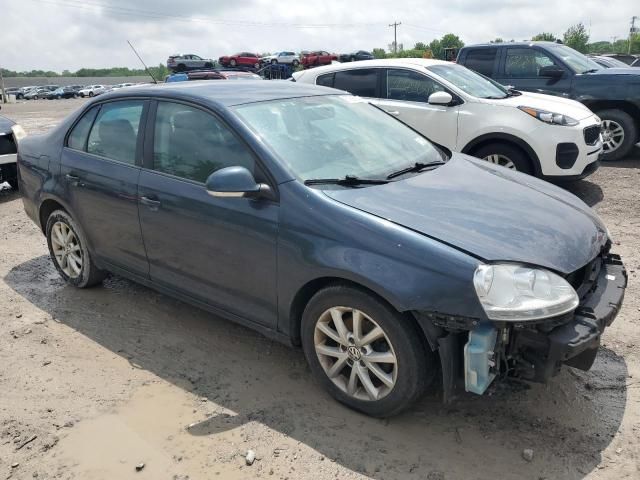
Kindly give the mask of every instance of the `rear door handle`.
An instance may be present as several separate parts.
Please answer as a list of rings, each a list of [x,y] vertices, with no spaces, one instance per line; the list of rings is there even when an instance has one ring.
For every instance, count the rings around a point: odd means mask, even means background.
[[[400,114],[400,112],[396,110],[387,110],[386,112],[391,115],[395,116],[399,116]]]
[[[140,203],[148,207],[152,210],[156,210],[160,207],[161,203],[159,200],[145,196],[141,196],[143,197],[140,197]]]

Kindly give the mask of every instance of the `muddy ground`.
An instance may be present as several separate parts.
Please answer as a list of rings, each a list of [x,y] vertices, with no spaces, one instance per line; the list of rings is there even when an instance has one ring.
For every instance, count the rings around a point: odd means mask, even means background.
[[[607,224],[631,274],[625,305],[612,327],[607,330],[594,368],[588,373],[567,369],[547,385],[500,384],[484,397],[467,395],[451,406],[443,406],[436,397],[425,397],[409,412],[386,421],[372,419],[346,409],[331,399],[312,379],[301,352],[284,347],[248,330],[118,277],[109,278],[102,287],[80,291],[64,285],[51,265],[43,235],[24,213],[19,195],[7,190],[0,193],[0,478],[29,479],[241,479],[264,478],[291,479],[362,478],[383,479],[639,479],[640,473],[640,147],[629,159],[605,166],[589,179],[568,187],[596,209]],[[2,113],[20,122],[30,134],[46,131],[84,100],[28,102],[4,107]],[[252,448],[258,457],[251,467],[245,465],[245,453]],[[534,451],[530,462],[523,457],[524,448]]]

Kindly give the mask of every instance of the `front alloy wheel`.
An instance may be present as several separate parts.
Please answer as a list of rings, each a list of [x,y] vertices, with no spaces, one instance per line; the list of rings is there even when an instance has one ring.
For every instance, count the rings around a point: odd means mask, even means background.
[[[504,155],[497,154],[493,154],[483,158],[488,162],[505,167],[511,169],[516,170],[516,166],[510,158]]]
[[[397,359],[390,341],[380,326],[371,318],[359,310],[347,307],[334,307],[324,312],[317,321],[314,336],[315,351],[322,367],[326,374],[337,387],[345,393],[354,398],[365,401],[379,400],[389,394],[395,385],[397,374]]]
[[[334,398],[350,407],[376,417],[385,417],[397,414],[412,404],[433,381],[437,368],[434,354],[427,346],[424,335],[412,315],[400,313],[382,299],[356,286],[346,285],[333,285],[320,290],[309,301],[302,316],[301,339],[304,352],[313,374]]]

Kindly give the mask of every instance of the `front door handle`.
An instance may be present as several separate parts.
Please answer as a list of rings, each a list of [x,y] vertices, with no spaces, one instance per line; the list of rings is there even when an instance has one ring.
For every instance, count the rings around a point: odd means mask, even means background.
[[[140,203],[148,207],[152,210],[156,211],[160,207],[161,203],[159,200],[151,198],[146,196],[142,196],[141,198],[140,196]]]
[[[400,112],[396,110],[386,110],[387,113],[394,116],[399,116],[400,114]]]
[[[81,179],[78,176],[70,174],[66,174],[65,177],[68,181],[73,182],[77,182]]]

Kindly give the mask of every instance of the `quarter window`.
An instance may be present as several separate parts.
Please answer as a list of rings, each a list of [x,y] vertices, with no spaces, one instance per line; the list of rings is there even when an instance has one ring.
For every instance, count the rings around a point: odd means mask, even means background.
[[[68,138],[67,145],[69,148],[77,150],[86,151],[87,138],[90,130],[99,108],[97,106],[90,109],[76,124],[73,128]]]
[[[90,133],[87,146],[87,152],[125,163],[133,165],[136,159],[137,138],[144,101],[120,101],[103,104]]]
[[[507,77],[518,78],[533,78],[537,77],[541,67],[554,65],[555,63],[549,56],[539,50],[519,48],[508,48],[505,63],[505,73]]]
[[[198,109],[178,103],[160,102],[157,109],[155,124],[154,145],[154,170],[170,174],[182,178],[204,183],[209,175],[219,169],[231,166],[243,166],[254,172],[255,160],[251,153],[224,124],[210,114]]]
[[[353,70],[341,71],[335,73],[334,88],[335,88],[347,91],[352,94],[364,97],[376,97],[377,75],[377,69],[355,69]]]
[[[387,98],[395,100],[419,102],[427,102],[430,95],[435,92],[445,90],[443,86],[425,75],[410,70],[394,69],[387,70]]]
[[[319,76],[316,80],[316,84],[319,85],[329,87],[333,87],[334,81],[334,73],[329,73],[331,74],[326,74]]]
[[[465,64],[466,67],[484,75],[488,77],[491,77],[493,73],[495,60],[498,49],[494,48],[485,48],[483,49],[473,49],[468,52],[466,57]]]

